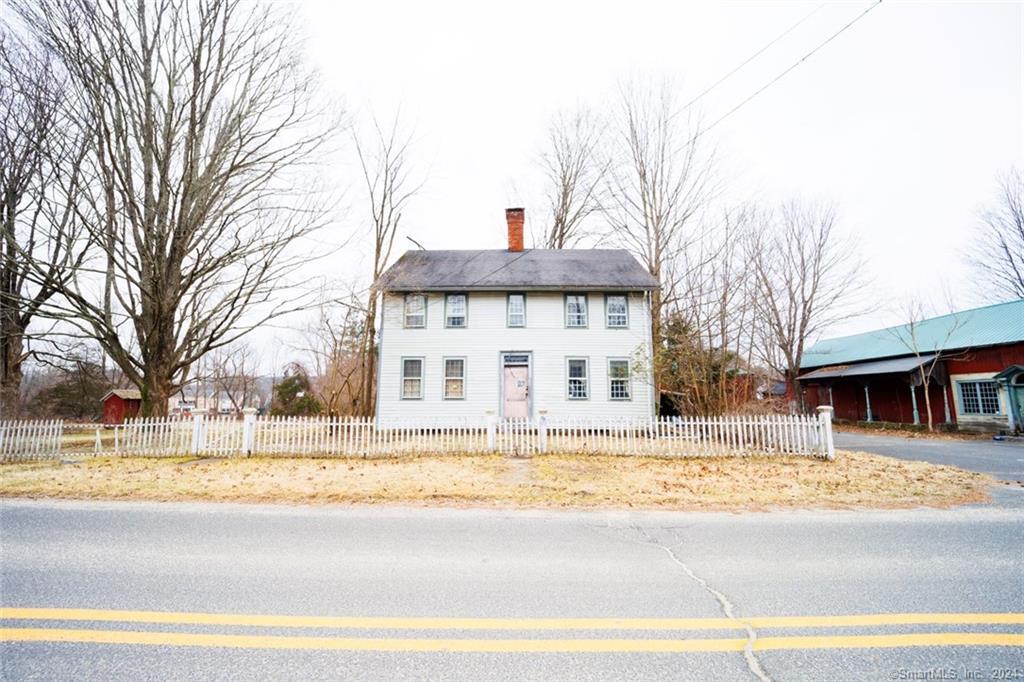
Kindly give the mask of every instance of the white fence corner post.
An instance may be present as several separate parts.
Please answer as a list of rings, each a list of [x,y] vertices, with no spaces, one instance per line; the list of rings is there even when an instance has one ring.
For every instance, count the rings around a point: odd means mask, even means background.
[[[95,440],[94,453],[100,453],[102,449],[100,428],[95,429]]]
[[[243,434],[242,453],[248,456],[252,454],[254,446],[255,434],[255,427],[257,411],[254,407],[243,408]]]
[[[539,410],[538,429],[539,450],[542,454],[547,452],[547,410]]]
[[[834,460],[835,454],[832,425],[834,409],[830,406],[820,406],[817,408],[822,436],[823,453],[828,460]]]
[[[488,410],[486,414],[487,442],[488,451],[493,452],[496,448],[496,430],[497,422],[494,411]]]
[[[193,414],[193,426],[191,444],[190,450],[192,454],[197,454],[205,448],[205,439],[204,416],[200,411]]]

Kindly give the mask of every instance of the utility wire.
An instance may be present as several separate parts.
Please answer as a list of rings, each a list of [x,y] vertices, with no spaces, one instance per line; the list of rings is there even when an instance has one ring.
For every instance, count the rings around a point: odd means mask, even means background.
[[[822,8],[827,3],[821,3],[809,13],[792,25],[737,66],[713,83],[681,108],[680,113],[687,110],[694,104],[705,96],[715,88],[762,54],[802,24],[808,19]]]
[[[882,0],[878,0],[869,7],[802,57],[797,61],[774,78],[735,106],[708,126],[699,131],[690,139],[690,144],[720,123],[777,82],[837,37],[848,29],[881,4]]]

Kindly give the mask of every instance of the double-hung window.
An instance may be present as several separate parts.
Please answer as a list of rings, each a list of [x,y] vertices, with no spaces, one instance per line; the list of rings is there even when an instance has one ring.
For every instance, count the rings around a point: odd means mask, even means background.
[[[444,399],[449,400],[465,399],[465,358],[444,358]]]
[[[998,395],[998,384],[994,381],[965,381],[957,383],[960,395],[962,413],[973,415],[993,415],[1000,414],[1000,409]]]
[[[509,293],[507,301],[507,327],[525,327],[526,319],[525,298],[525,294],[521,293]]]
[[[568,294],[566,297],[566,327],[588,327],[587,296],[584,294]]]
[[[404,301],[404,327],[409,328],[421,328],[425,327],[426,317],[426,296],[423,294],[406,294]]]
[[[612,400],[631,400],[630,368],[628,359],[609,359],[608,364],[609,392],[609,398]]]
[[[589,373],[588,360],[585,358],[567,358],[567,395],[570,400],[584,400],[589,398]]]
[[[605,300],[606,324],[606,328],[628,328],[628,300],[626,295],[611,294],[606,296]]]
[[[402,388],[401,399],[421,399],[423,395],[423,358],[402,358],[401,363],[401,384]]]
[[[451,328],[463,328],[467,326],[467,298],[466,294],[447,294],[445,301],[445,326]]]

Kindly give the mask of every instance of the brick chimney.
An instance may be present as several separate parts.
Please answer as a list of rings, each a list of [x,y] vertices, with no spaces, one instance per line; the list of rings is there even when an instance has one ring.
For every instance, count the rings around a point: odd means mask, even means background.
[[[520,252],[524,251],[523,233],[525,214],[524,208],[508,208],[506,211],[506,218],[508,230],[508,250],[512,252]]]

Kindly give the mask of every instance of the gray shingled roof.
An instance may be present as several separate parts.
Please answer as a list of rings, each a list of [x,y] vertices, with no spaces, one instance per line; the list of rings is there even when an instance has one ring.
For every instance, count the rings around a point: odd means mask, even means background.
[[[519,252],[500,250],[428,250],[408,251],[383,274],[381,287],[385,291],[518,290],[652,290],[658,288],[658,283],[629,252],[619,249],[530,249]]]

